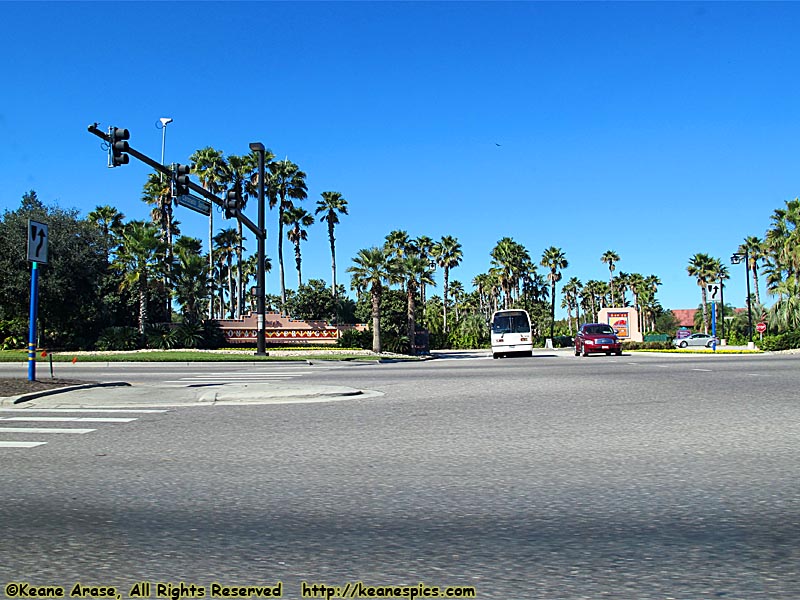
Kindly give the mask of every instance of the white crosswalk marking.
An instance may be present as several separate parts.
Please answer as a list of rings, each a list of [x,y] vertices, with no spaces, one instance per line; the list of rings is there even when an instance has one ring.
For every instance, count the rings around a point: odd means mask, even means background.
[[[81,408],[51,408],[21,407],[19,408],[0,408],[0,434],[7,439],[0,440],[0,449],[31,449],[47,444],[46,437],[52,434],[71,434],[75,435],[88,434],[98,430],[95,428],[72,427],[69,425],[86,423],[105,424],[127,424],[138,420],[142,415],[166,413],[169,409],[103,409]],[[27,423],[64,423],[65,427],[26,426]],[[94,416],[96,415],[126,415],[124,416]]]
[[[20,442],[0,441],[0,448],[31,448],[42,445],[46,444],[46,442]]]
[[[0,433],[55,433],[78,434],[84,434],[96,431],[96,429],[63,428],[52,428],[30,427],[0,427]]]

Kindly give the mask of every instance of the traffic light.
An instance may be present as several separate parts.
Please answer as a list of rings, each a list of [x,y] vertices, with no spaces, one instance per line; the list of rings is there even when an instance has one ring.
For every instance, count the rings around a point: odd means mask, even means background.
[[[240,196],[238,186],[237,184],[227,192],[226,198],[224,203],[225,217],[228,218],[234,218],[238,215],[240,203]]]
[[[177,197],[187,195],[190,193],[189,184],[189,178],[190,166],[178,164],[173,170],[174,186],[174,196]]]
[[[109,131],[111,158],[109,166],[114,167],[129,163],[129,157],[127,153],[129,150],[129,144],[127,140],[131,137],[128,130],[123,128],[111,127]]]

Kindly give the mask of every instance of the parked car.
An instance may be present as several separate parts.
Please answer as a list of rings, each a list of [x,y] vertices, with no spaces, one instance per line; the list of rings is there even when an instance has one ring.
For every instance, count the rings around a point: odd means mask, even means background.
[[[609,324],[595,323],[589,323],[581,326],[575,338],[575,356],[581,355],[586,356],[591,353],[604,353],[608,355],[613,353],[619,356],[622,352],[621,342],[617,336],[615,331]]]
[[[681,339],[677,338],[673,340],[672,345],[678,348],[697,347],[707,347],[711,348],[715,342],[719,345],[719,340],[711,335],[704,333],[694,333],[687,337]]]

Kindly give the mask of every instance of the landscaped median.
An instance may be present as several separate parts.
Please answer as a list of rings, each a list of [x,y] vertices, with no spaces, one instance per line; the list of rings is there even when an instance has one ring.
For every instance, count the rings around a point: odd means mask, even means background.
[[[267,356],[255,355],[255,348],[247,348],[208,350],[149,350],[121,351],[60,351],[48,352],[39,349],[36,354],[37,363],[57,362],[229,362],[329,360],[340,361],[365,360],[369,361],[392,360],[419,360],[418,357],[389,353],[374,354],[370,350],[316,347],[318,348],[272,348],[267,350]],[[2,350],[0,354],[0,362],[28,362],[27,350]]]

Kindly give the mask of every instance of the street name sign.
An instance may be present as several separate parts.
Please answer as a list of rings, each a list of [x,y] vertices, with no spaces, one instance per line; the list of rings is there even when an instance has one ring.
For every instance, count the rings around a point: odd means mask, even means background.
[[[176,198],[178,204],[208,217],[211,213],[211,203],[205,199],[190,195],[181,195]]]
[[[28,219],[27,252],[27,260],[30,262],[35,262],[47,264],[48,260],[48,225],[34,221]]]

